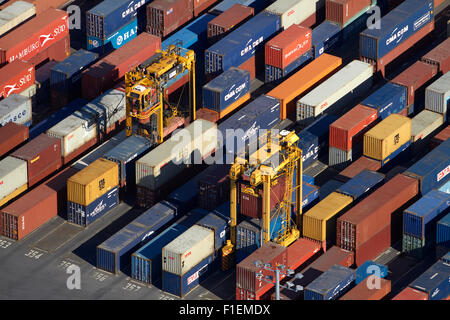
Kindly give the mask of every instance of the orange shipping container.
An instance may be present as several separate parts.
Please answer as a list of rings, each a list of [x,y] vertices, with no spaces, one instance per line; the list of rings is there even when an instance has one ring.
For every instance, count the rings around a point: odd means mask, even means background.
[[[339,300],[380,300],[384,297],[391,292],[391,281],[384,279],[376,277],[379,282],[379,288],[375,287],[373,288],[369,288],[367,282],[363,281],[356,286],[343,296]]]
[[[325,78],[330,75],[340,67],[342,63],[342,59],[338,57],[327,54],[323,54],[290,77],[268,93],[267,95],[277,99],[280,101],[280,112],[281,121],[289,117],[295,118],[296,103],[295,99],[306,92]]]

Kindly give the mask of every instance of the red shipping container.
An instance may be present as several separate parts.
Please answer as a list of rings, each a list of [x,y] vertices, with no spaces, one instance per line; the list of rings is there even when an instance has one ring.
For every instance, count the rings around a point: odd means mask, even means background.
[[[427,293],[408,287],[407,287],[395,296],[392,300],[428,300],[428,296]]]
[[[0,220],[2,220],[2,235],[15,240],[20,240],[57,215],[57,193],[44,185],[37,186],[37,188],[26,194],[0,211]]]
[[[6,126],[0,127],[0,157],[6,154],[15,148],[28,139],[29,135],[29,128],[26,126],[12,122],[10,122],[5,125]]]
[[[213,38],[214,40],[218,40],[224,36],[230,29],[235,28],[245,21],[250,17],[254,15],[254,8],[249,7],[239,4],[235,4],[229,9],[224,12],[209,22],[207,28],[207,35],[208,39]]]
[[[0,98],[2,97],[6,98],[13,93],[17,94],[22,92],[30,86],[35,83],[35,70],[34,66],[30,63],[19,60],[4,66],[0,70]]]
[[[300,26],[308,28],[312,28],[315,25],[317,21],[317,16],[316,12],[314,13],[299,24]]]
[[[282,69],[286,68],[290,64],[311,49],[311,29],[299,26],[300,25],[291,25],[290,27],[282,32],[266,43],[265,48],[265,64],[273,66]]]
[[[62,166],[61,151],[61,146],[60,139],[49,136],[45,134],[41,134],[11,154],[11,156],[21,159],[27,162],[28,180],[28,187],[30,187],[57,170]]]
[[[68,14],[64,11],[56,9],[50,9],[30,20],[4,36],[0,38],[0,64],[10,63],[16,60],[29,60],[36,55],[49,47],[59,40],[64,38],[69,34],[68,19]]]
[[[237,291],[236,300],[245,300],[245,299],[249,292],[255,296],[257,291],[259,296],[260,296],[269,290],[273,286],[263,280],[266,276],[271,275],[271,272],[256,267],[254,262],[259,260],[264,263],[270,263],[274,267],[278,264],[287,265],[287,252],[286,248],[277,244],[270,242],[268,242],[254,252],[236,266],[236,289],[244,289],[238,295],[238,290]],[[262,280],[258,280],[255,275],[259,272],[262,272],[263,278]]]
[[[444,74],[450,71],[450,38],[448,38],[440,44],[435,48],[422,57],[421,61],[437,66],[440,72]]]
[[[112,87],[129,71],[152,56],[156,50],[161,49],[161,39],[147,33],[142,33],[122,47],[114,51],[99,61],[89,68],[83,71],[82,76],[82,88],[83,98],[90,100],[94,99]]]
[[[329,143],[330,147],[334,147],[343,150],[348,151],[353,148],[353,143],[357,144],[361,140],[364,133],[370,128],[370,124],[374,123],[377,118],[377,109],[372,108],[361,105],[358,105],[342,116],[340,118],[330,125],[329,136]]]
[[[298,268],[310,259],[314,257],[321,249],[318,243],[304,238],[300,238],[288,247],[287,248],[287,263],[286,267],[292,270],[296,270]]]
[[[378,171],[381,167],[381,162],[376,160],[371,159],[364,156],[361,156],[361,157],[350,165],[345,169],[339,173],[339,175],[335,178],[343,182],[345,182],[354,177],[358,174],[364,170]]]
[[[68,0],[21,0],[35,5],[36,13],[36,14],[40,14],[50,8],[58,8],[69,2]],[[18,0],[11,0],[0,6],[0,10],[2,10]]]
[[[196,111],[196,118],[199,119],[203,119],[212,122],[217,122],[219,119],[220,118],[218,112],[214,111],[210,109],[204,108],[202,108]]]
[[[219,0],[193,0],[193,13],[194,17],[196,17],[201,13],[218,1]]]
[[[370,6],[372,2],[371,0],[326,0],[326,20],[332,21],[337,23],[343,26],[356,15],[362,10]]]
[[[255,79],[256,75],[256,60],[254,55],[253,57],[249,59],[238,67],[240,69],[250,72],[250,80],[251,80]]]
[[[352,251],[359,247],[387,226],[391,224],[391,214],[403,206],[418,194],[418,180],[399,174],[398,174],[370,195],[337,219],[337,243],[339,247],[347,250]]]
[[[43,62],[47,60],[54,61],[61,61],[67,58],[70,54],[70,36],[69,34],[63,38],[59,40],[46,49],[42,51],[27,61],[27,62],[31,63],[36,66]]]
[[[355,252],[355,263],[357,267],[361,266],[365,262],[369,260],[373,260],[386,250],[391,246],[391,225],[387,225],[383,229],[357,248]]]
[[[377,288],[369,288],[366,282],[364,281],[360,283],[355,287],[348,292],[342,297],[338,300],[380,300],[391,292],[391,281],[382,278],[376,277],[374,281],[379,281],[381,287]]]
[[[440,144],[449,138],[450,138],[450,126],[448,126],[442,130],[431,139],[430,143],[430,147],[433,148],[437,147]]]
[[[437,74],[438,68],[436,65],[429,64],[419,61],[415,63],[392,80],[390,81],[397,84],[401,85],[407,88],[408,100],[408,106],[414,103],[414,99],[416,92],[433,78]]]
[[[147,5],[147,32],[159,37],[164,37],[172,32],[185,23],[193,18],[193,0],[156,0]]]

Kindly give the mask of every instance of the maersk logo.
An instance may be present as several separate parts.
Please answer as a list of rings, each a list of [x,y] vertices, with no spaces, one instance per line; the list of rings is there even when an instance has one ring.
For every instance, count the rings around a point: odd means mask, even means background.
[[[126,10],[122,12],[122,18],[124,18],[129,15],[131,14],[135,15],[136,14],[136,10],[145,4],[146,1],[144,0],[137,1],[135,2],[134,0],[129,3],[127,8]]]
[[[246,85],[247,84],[243,83],[235,88],[235,85],[232,86],[229,91],[227,95],[226,94],[224,100],[227,101],[235,96],[237,97],[233,98],[236,100],[237,99],[240,97],[240,93],[245,89]]]
[[[402,39],[404,34],[409,31],[409,27],[408,25],[399,30],[396,28],[392,31],[391,35],[386,41],[386,45],[390,45],[392,42],[396,42],[398,44]]]
[[[96,207],[93,211],[93,212],[88,216],[93,217],[100,213],[106,208],[106,204],[104,204],[103,199]]]

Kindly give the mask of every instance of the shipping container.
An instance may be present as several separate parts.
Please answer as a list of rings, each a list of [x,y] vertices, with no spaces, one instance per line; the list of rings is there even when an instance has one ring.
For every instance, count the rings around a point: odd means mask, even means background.
[[[279,16],[281,21],[281,25],[285,30],[294,24],[300,24],[316,12],[316,0],[277,0],[263,11],[274,14]]]
[[[338,192],[342,194],[347,195],[352,197],[354,201],[359,200],[363,197],[365,197],[380,186],[384,181],[385,177],[384,174],[379,173],[367,170],[364,170],[358,174],[350,180],[336,190]]]
[[[370,260],[368,260],[356,269],[355,277],[355,283],[358,284],[362,282],[370,276],[375,276],[379,278],[385,278],[388,274],[388,268],[387,266],[382,264],[378,264]],[[369,281],[373,281],[373,279],[369,279]]]
[[[179,214],[183,214],[193,209],[197,206],[197,201],[199,193],[198,185],[200,177],[202,173],[200,173],[176,189],[167,196],[167,200],[172,204],[176,206],[178,209]],[[199,209],[204,209],[202,208],[196,208]]]
[[[281,115],[281,119],[291,118],[295,119],[296,98],[311,88],[334,71],[341,66],[342,62],[341,58],[325,54],[324,55],[314,60],[309,64],[294,74],[268,93],[268,96],[278,99],[280,103]]]
[[[387,83],[379,89],[373,93],[367,98],[361,102],[362,105],[370,107],[376,109],[378,112],[378,118],[383,119],[387,118],[390,114],[397,113],[404,109],[407,105],[407,89],[403,86],[398,85],[393,83]]]
[[[302,212],[305,212],[318,202],[319,198],[319,187],[315,186],[304,181],[303,180],[302,189]],[[296,194],[297,193],[293,192],[292,197],[292,203],[295,203],[296,198]]]
[[[329,147],[329,151],[328,164],[330,167],[334,167],[336,169],[344,168],[352,161],[353,157],[357,158],[359,154],[353,155],[353,150],[351,149],[348,151],[340,149],[333,147]]]
[[[267,64],[265,66],[265,83],[274,82],[272,81],[277,81],[286,77],[292,72],[303,66],[312,60],[312,52],[310,49],[283,69]]]
[[[423,90],[420,89],[436,75],[438,71],[437,66],[418,61],[399,75],[390,81],[396,84],[401,85],[407,88],[407,105],[409,106],[413,104],[415,100],[415,97],[421,97],[417,94]]]
[[[405,175],[416,179],[419,183],[419,189],[422,195],[426,194],[433,189],[440,186],[448,180],[447,174],[450,173],[450,159],[448,155],[450,151],[450,141],[447,140],[431,151],[404,172]]]
[[[418,290],[416,290],[410,287],[407,287],[404,289],[391,300],[428,300],[428,297],[426,293]]]
[[[312,134],[318,138],[319,146],[319,157],[327,154],[327,150],[329,145],[329,129],[331,124],[336,121],[340,117],[337,115],[329,114],[325,114],[303,129],[303,131],[306,131]]]
[[[322,200],[324,199],[332,193],[336,191],[339,187],[341,187],[344,183],[340,181],[332,179],[331,179],[326,182],[320,188],[320,200]]]
[[[261,0],[224,0],[212,8],[211,8],[209,12],[218,16],[219,15],[228,10],[233,6],[236,4],[240,4],[246,6],[248,6],[254,8],[255,12],[256,13],[257,13],[266,7],[270,1],[265,0],[259,1]]]
[[[24,142],[28,140],[29,135],[29,131],[27,126],[22,125],[14,123],[15,122],[10,122],[0,128],[0,157],[5,155],[18,146]]]
[[[46,49],[38,53],[34,56],[27,60],[29,62],[35,66],[39,66],[41,63],[45,63],[47,61],[61,61],[68,57],[70,54],[71,49],[70,44],[70,35],[68,34],[63,37],[63,38],[58,40]]]
[[[381,300],[388,295],[391,291],[391,281],[377,277],[373,278],[373,282],[378,284],[376,288],[374,283],[373,288],[369,287],[367,283],[364,282],[357,285],[338,300]]]
[[[430,142],[431,148],[432,149],[433,149],[440,144],[449,138],[450,138],[450,126],[448,126],[443,129],[437,134],[433,137],[432,137]]]
[[[429,64],[436,65],[441,73],[444,74],[450,71],[450,39],[448,38],[426,54],[421,58],[422,61]]]
[[[331,21],[338,23],[343,27],[362,11],[362,10],[367,9],[371,6],[372,2],[371,0],[326,0],[326,20]]]
[[[265,45],[265,64],[268,65],[283,69],[298,59],[311,48],[311,29],[299,26],[300,25],[292,25],[282,32],[270,40]]]
[[[35,4],[36,10],[36,14],[40,14],[50,8],[58,8],[64,5],[67,2],[64,0],[24,0],[24,1]],[[15,3],[18,0],[10,0],[4,5],[0,5],[0,10],[3,10],[8,5]]]
[[[230,218],[222,215],[216,211],[210,213],[198,221],[196,224],[205,228],[210,229],[214,231],[214,250],[217,251],[221,249],[225,245],[226,241],[229,237],[228,231],[229,231]]]
[[[60,10],[51,8],[40,14],[30,20],[1,38],[0,41],[0,63],[1,65],[18,60],[29,60],[50,47],[58,41],[63,39],[69,34],[68,17],[67,12]]]
[[[12,153],[11,156],[23,160],[27,162],[28,187],[31,187],[47,176],[59,169],[62,165],[61,156],[61,145],[59,140],[44,134],[42,134],[30,141],[22,147]]]
[[[334,110],[349,102],[348,96],[353,99],[360,95],[370,87],[372,81],[373,69],[369,64],[356,60],[354,60],[324,82],[305,96],[301,98],[297,101],[297,119],[306,122],[310,121],[328,109]],[[346,99],[341,98],[348,97]]]
[[[394,9],[386,15],[381,18],[380,22],[381,28],[367,29],[360,34],[360,56],[368,58],[377,61],[396,49],[402,43],[420,30],[434,18],[434,6],[432,0],[407,0]]]
[[[361,245],[383,229],[386,226],[390,226],[392,220],[398,220],[398,214],[395,214],[397,210],[403,206],[418,194],[418,181],[412,178],[398,174],[365,199],[356,205],[339,218],[337,222],[337,245],[346,250],[355,250]]]
[[[347,292],[354,286],[355,276],[354,270],[339,265],[335,265],[322,274],[305,288],[304,297],[305,300],[336,300]]]
[[[198,192],[198,206],[207,210],[213,210],[228,199],[230,194],[230,184],[229,175],[230,165],[223,164],[215,164],[210,166],[201,173],[199,175],[197,188]]]
[[[428,297],[428,300],[443,300],[447,298],[450,293],[450,283],[449,279],[450,269],[450,265],[445,263],[442,261],[438,261],[434,264],[426,271],[409,285],[412,288],[426,293]]]
[[[12,199],[11,197],[15,191],[21,189],[23,193],[23,186],[27,187],[27,162],[23,160],[13,157],[9,156],[4,159],[0,161],[0,207],[8,201]]]
[[[161,39],[144,32],[119,49],[112,52],[87,69],[82,72],[82,94],[85,99],[94,99],[104,92],[111,88],[117,82],[129,71],[151,57],[157,49],[161,49]]]
[[[427,87],[425,91],[425,109],[426,109],[443,114],[446,114],[448,110],[450,98],[450,72],[448,72],[442,76],[437,80]]]
[[[182,25],[193,18],[193,0],[169,0],[165,1],[161,0],[154,0],[146,7],[147,17],[147,32],[159,37],[165,37]]]
[[[342,29],[340,25],[336,23],[329,21],[324,21],[312,30],[312,40],[313,58],[317,59],[321,55],[328,51],[338,47],[342,42]]]
[[[16,1],[0,11],[0,36],[2,36],[30,18],[36,14],[36,8],[34,4],[24,1]]]
[[[0,127],[4,126],[10,122],[21,125],[30,126],[32,119],[32,106],[31,99],[26,97],[19,94],[12,94],[4,99],[0,101]]]
[[[164,201],[152,207],[101,244],[97,246],[97,268],[116,274],[118,274],[121,268],[129,264],[130,260],[130,254],[136,250],[140,246],[154,238],[164,227],[174,219],[177,210],[168,202]]]
[[[15,61],[8,64],[0,69],[0,97],[7,98],[13,93],[18,94],[22,92],[30,86],[35,83],[35,71],[34,67],[31,63],[22,61]]]
[[[381,167],[381,163],[378,161],[362,156],[355,161],[349,166],[347,168],[340,172],[336,179],[340,179],[345,180],[350,179],[354,177],[364,170],[378,171]]]
[[[442,125],[444,124],[444,119],[443,115],[432,111],[424,110],[412,118],[411,125],[411,136],[412,142],[416,142],[419,140],[424,139]]]
[[[207,33],[208,39],[214,42],[222,38],[232,29],[239,26],[249,18],[254,15],[254,8],[244,5],[237,3],[216,17],[208,23],[207,28]]]
[[[450,248],[450,214],[449,212],[446,216],[439,220],[436,225],[437,231],[436,244],[439,245],[449,248]]]
[[[445,193],[450,194],[450,181],[447,182],[438,189],[440,191]]]
[[[368,240],[355,249],[355,263],[358,267],[368,260],[374,260],[385,251],[394,243],[391,239],[391,234],[399,233],[399,231],[393,229],[389,223],[387,226]]]

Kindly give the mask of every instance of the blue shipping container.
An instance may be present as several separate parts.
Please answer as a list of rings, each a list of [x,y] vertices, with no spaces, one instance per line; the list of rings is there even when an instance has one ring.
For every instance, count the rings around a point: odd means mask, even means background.
[[[430,152],[403,173],[406,175],[419,180],[420,193],[423,195],[434,189],[439,187],[448,181],[450,170],[450,139],[448,139]]]
[[[403,216],[403,233],[404,233],[423,239],[428,238],[435,227],[434,223],[431,223],[450,207],[450,195],[436,190],[432,190],[404,211]]]
[[[302,176],[303,182],[305,182],[309,184],[314,185],[314,177],[304,174],[303,173],[303,178]]]
[[[302,187],[302,212],[305,212],[314,205],[318,202],[319,196],[319,187],[310,184],[305,182],[303,182]],[[292,192],[292,201],[294,207],[294,204],[296,200],[296,191]],[[292,218],[295,222],[296,216],[296,214],[293,206],[293,209]]]
[[[329,114],[325,114],[320,117],[302,130],[308,132],[312,134],[318,138],[318,145],[319,149],[318,151],[319,157],[322,155],[328,155],[329,135],[329,126],[339,118],[337,115]]]
[[[402,86],[392,83],[387,83],[372,94],[361,103],[362,105],[373,108],[378,110],[378,118],[383,119],[387,118],[390,114],[397,113],[404,109],[407,105],[407,91],[406,87]]]
[[[164,247],[192,226],[199,220],[208,214],[208,212],[203,210],[193,210],[182,217],[162,232],[147,243],[134,253],[132,255],[131,260],[132,264],[131,273],[132,278],[138,281],[151,284],[156,282],[161,277],[162,271],[162,248]]]
[[[409,148],[413,142],[409,141],[407,142],[395,151],[389,155],[384,159],[381,162],[381,166],[383,166],[387,164],[390,161],[394,159],[401,154],[402,157],[405,157],[407,154],[407,149],[409,152]]]
[[[232,104],[251,91],[250,90],[250,72],[236,68],[231,68],[224,72],[204,86],[202,91],[203,103],[203,107],[219,113],[223,111]]]
[[[137,17],[137,10],[142,7],[145,11],[145,4],[149,2],[149,0],[105,0],[93,8],[87,11],[86,16],[86,32],[87,36],[92,36],[101,39],[105,39],[114,33],[119,29]]]
[[[448,297],[450,293],[450,265],[445,263],[442,261],[438,261],[409,285],[411,288],[427,293],[429,300],[442,300]]]
[[[448,214],[437,222],[437,235],[436,244],[450,248],[450,213],[448,213]]]
[[[137,247],[147,242],[153,238],[169,223],[173,220],[176,214],[176,210],[169,202],[163,201],[158,203],[143,213],[137,218],[107,240],[97,247],[97,268],[116,274],[117,274],[122,266],[127,265],[130,261],[129,253]]]
[[[299,140],[297,146],[302,150],[303,170],[306,169],[318,159],[319,147],[319,141],[318,137],[304,130],[298,134]]]
[[[255,6],[260,7],[264,4],[264,5],[268,3],[268,1],[266,0],[225,0],[223,1],[222,1],[211,9],[210,8],[210,12],[216,15],[220,15],[222,13],[226,11],[236,4],[240,4],[245,6],[249,6],[255,8]]]
[[[450,181],[446,182],[443,186],[441,186],[438,190],[445,193],[450,194]]]
[[[254,56],[257,49],[262,48],[269,37],[281,29],[281,21],[279,16],[265,12],[261,12],[220,40],[205,51],[205,74],[227,71],[231,67],[237,67]]]
[[[383,183],[385,177],[384,174],[368,170],[364,170],[358,174],[335,191],[352,197],[354,201],[359,199],[364,196],[367,196],[369,192],[373,191],[375,189]]]
[[[82,205],[68,201],[67,204],[68,211],[67,216],[68,221],[85,227],[92,223],[99,218],[118,205],[119,201],[119,187],[117,186],[97,199],[92,202],[87,206]]]
[[[350,290],[353,285],[355,280],[355,274],[354,270],[340,265],[334,265],[331,268],[322,274],[305,288],[304,295],[304,300],[336,300]]]
[[[231,220],[222,215],[217,212],[211,212],[203,218],[199,220],[196,224],[203,227],[213,230],[215,235],[215,249],[216,251],[223,247],[226,242],[229,229],[229,224]]]
[[[71,55],[51,68],[50,80],[50,84],[53,89],[64,92],[79,89],[81,76],[81,72],[88,67],[98,59],[98,54],[85,50],[81,49]]]
[[[130,22],[115,32],[104,39],[92,36],[87,36],[87,48],[88,50],[102,55],[108,53],[121,47],[133,39],[137,37],[137,19],[135,19]]]
[[[375,263],[375,262],[369,260],[365,262],[361,265],[361,266],[357,268],[355,273],[356,277],[355,285],[356,284],[358,284],[365,280],[368,276],[372,275],[376,276],[380,278],[385,278],[388,274],[388,267],[384,265]]]
[[[441,259],[444,263],[450,264],[450,250],[448,253],[444,255]]]
[[[380,19],[380,28],[367,29],[360,34],[360,56],[368,58],[377,61],[393,50],[402,43],[434,19],[434,4],[433,0],[407,0]]]
[[[312,30],[311,38],[311,42],[313,53],[314,59],[318,58],[322,54],[340,45],[342,41],[342,35],[341,31],[342,29],[340,25],[334,22],[329,21],[325,21],[319,25]]]
[[[304,65],[312,59],[312,51],[310,50],[305,53],[297,59],[283,69],[278,68],[270,65],[265,65],[265,82],[267,83],[278,80],[282,79],[298,68],[302,67]]]
[[[104,154],[103,158],[110,160],[119,164],[119,186],[131,185],[135,185],[135,164],[136,160],[150,149],[151,145],[149,140],[142,136],[133,135],[129,137],[118,145]]]
[[[320,193],[319,198],[320,201],[327,197],[327,196],[333,192],[334,192],[339,188],[343,186],[344,184],[343,182],[332,179],[330,180],[328,180],[319,190]]]

